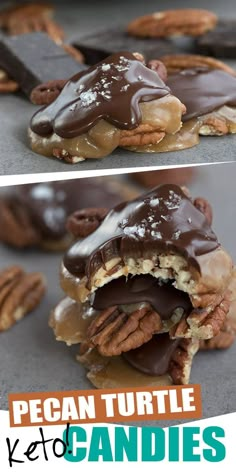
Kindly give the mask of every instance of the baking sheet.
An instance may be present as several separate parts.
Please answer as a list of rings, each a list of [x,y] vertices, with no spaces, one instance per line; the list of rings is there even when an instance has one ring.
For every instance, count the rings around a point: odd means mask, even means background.
[[[1,361],[0,378],[1,393],[0,408],[8,409],[7,396],[10,392],[54,391],[93,388],[86,378],[86,371],[75,359],[75,355],[78,350],[76,346],[70,348],[61,342],[56,342],[52,331],[48,326],[48,319],[50,311],[63,295],[59,287],[58,273],[62,255],[37,251],[18,251],[0,245],[1,268],[13,264],[20,264],[28,271],[41,271],[46,275],[48,282],[48,291],[41,305],[31,314],[8,331],[0,334],[0,357]],[[203,408],[203,417],[210,417],[236,411],[236,364],[235,360],[236,352],[236,343],[229,350],[198,353],[194,359],[190,382],[195,383],[200,383],[202,388]],[[235,242],[236,216],[235,165],[228,164],[223,166],[208,166],[197,169],[194,182],[189,186],[193,196],[204,196],[211,202],[214,210],[214,228],[219,239],[236,261],[236,246]],[[157,422],[158,426],[165,426],[172,423],[168,422]]]
[[[201,138],[200,144],[192,149],[175,152],[154,154],[134,153],[119,149],[114,151],[113,154],[103,159],[90,159],[75,165],[64,163],[54,158],[50,159],[36,154],[29,149],[27,135],[27,130],[30,118],[37,108],[28,102],[19,92],[18,94],[12,95],[0,96],[0,175],[43,173],[77,171],[81,174],[85,171],[92,170],[102,174],[105,169],[124,169],[147,166],[167,166],[232,161],[236,159],[234,150],[236,142],[235,136]],[[146,3],[139,0],[119,0],[119,2],[112,2],[108,0],[69,1],[54,1],[56,9],[56,19],[65,29],[68,40],[99,30],[121,24],[125,26],[130,20],[137,16],[164,9],[190,7],[189,0],[167,1],[150,0]],[[213,3],[199,0],[194,7],[212,9],[223,17],[231,17],[235,10],[235,0],[227,0],[223,2],[217,0]],[[236,60],[227,62],[236,68]],[[189,41],[184,39],[179,41],[181,46]],[[3,7],[5,2],[0,2]]]

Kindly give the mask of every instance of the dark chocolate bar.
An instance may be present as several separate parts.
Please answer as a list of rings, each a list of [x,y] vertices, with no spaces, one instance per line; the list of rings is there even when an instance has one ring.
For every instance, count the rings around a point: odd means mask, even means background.
[[[81,51],[85,58],[86,63],[93,65],[114,53],[122,51],[137,52],[144,54],[146,60],[157,58],[163,55],[169,54],[173,54],[176,52],[176,48],[172,42],[166,39],[137,38],[130,36],[121,28],[118,29],[104,30],[74,40],[72,44]]]
[[[225,20],[218,23],[215,29],[202,36],[197,39],[196,44],[197,52],[200,52],[202,54],[218,57],[227,58],[236,58],[236,20]]]
[[[66,79],[85,69],[87,67],[76,61],[59,46],[52,41],[46,33],[34,33],[26,34],[10,37],[1,36],[0,45],[0,67],[4,69],[10,76],[17,81],[26,95],[29,96],[33,88],[40,84],[51,80]]]

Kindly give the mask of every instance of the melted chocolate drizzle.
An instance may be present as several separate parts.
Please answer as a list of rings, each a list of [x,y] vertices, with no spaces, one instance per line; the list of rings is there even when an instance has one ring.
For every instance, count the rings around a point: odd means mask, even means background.
[[[185,104],[187,111],[185,115],[183,115],[182,120],[185,121],[192,119],[190,118],[198,117],[218,109],[223,106],[226,105],[236,106],[236,77],[228,73],[221,70],[211,70],[203,68],[197,68],[195,69],[188,69],[172,75],[168,76],[167,84],[170,88],[173,95],[177,97],[181,102]]]
[[[146,374],[151,375],[165,375],[168,371],[170,362],[174,352],[178,345],[180,341],[179,339],[170,339],[168,332],[167,333],[154,335],[150,341],[135,349],[127,352],[123,353],[123,356],[128,363],[138,370]]]
[[[162,319],[169,319],[177,308],[182,308],[187,315],[192,309],[192,305],[190,300],[188,294],[176,289],[173,285],[161,283],[159,280],[150,275],[139,275],[137,276],[131,277],[127,280],[124,276],[112,281],[102,287],[97,289],[95,293],[92,305],[96,310],[103,310],[115,305],[120,305],[133,304],[141,302],[149,302]]]
[[[141,113],[139,107],[139,102],[149,101],[169,94],[170,90],[159,77],[157,73],[149,69],[129,52],[115,53],[98,64],[72,77],[67,83],[59,96],[53,103],[37,112],[31,120],[31,129],[40,136],[48,136],[54,132],[62,138],[72,138],[85,133],[101,119],[106,120],[120,129],[134,129],[141,123]]]
[[[76,210],[88,207],[107,206],[111,207],[117,204],[121,200],[121,196],[103,181],[94,179],[79,179],[81,180],[40,183],[38,184],[32,184],[15,187],[13,191],[9,193],[8,197],[12,203],[12,207],[22,205],[25,211],[28,212],[33,224],[38,230],[42,236],[55,239],[59,239],[67,233],[65,225],[68,216]]]
[[[154,253],[171,251],[181,254],[200,271],[196,257],[214,250],[219,246],[216,236],[209,225],[205,217],[194,205],[178,186],[166,184],[156,188],[128,203],[122,203],[109,212],[107,216],[98,229],[86,238],[75,243],[64,256],[64,265],[71,274],[79,277],[86,275],[89,282],[92,275],[109,260],[115,257],[131,257],[135,259],[143,257],[152,258]]]

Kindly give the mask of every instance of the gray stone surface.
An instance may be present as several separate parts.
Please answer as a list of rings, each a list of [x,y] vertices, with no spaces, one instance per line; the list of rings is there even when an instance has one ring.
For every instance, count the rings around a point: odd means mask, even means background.
[[[58,254],[42,253],[38,251],[20,251],[0,246],[1,267],[13,264],[21,264],[27,270],[41,270],[48,278],[48,290],[43,302],[37,310],[7,332],[0,334],[0,357],[1,361],[0,378],[0,408],[7,409],[7,396],[9,392],[51,391],[56,390],[85,389],[92,387],[86,377],[84,368],[75,362],[76,348],[68,348],[64,344],[55,341],[53,334],[47,325],[49,312],[62,295],[58,280],[59,265],[62,255]],[[235,361],[236,349],[236,343],[231,349],[219,352],[207,352],[198,354],[194,360],[191,377],[191,382],[201,384],[203,400],[203,417],[210,417],[236,411],[236,365]],[[235,181],[236,170],[234,164],[201,167],[197,170],[195,178],[190,187],[194,196],[204,196],[210,200],[214,209],[214,228],[221,242],[236,260],[235,232],[236,228]],[[156,424],[161,426],[169,424],[161,422]]]
[[[235,157],[234,147],[236,138],[230,135],[224,138],[202,138],[199,146],[185,151],[157,154],[132,153],[127,151],[119,150],[114,151],[112,155],[104,159],[92,160],[87,160],[74,166],[37,155],[29,149],[27,141],[27,129],[29,121],[35,109],[22,95],[1,96],[0,119],[0,175],[49,172],[61,172],[95,170],[102,173],[104,169],[122,168],[126,169],[138,166],[169,166],[215,162],[234,161]],[[169,0],[164,2],[153,0],[146,2],[134,0],[114,2],[107,0],[88,0],[86,2],[66,1],[53,1],[57,7],[56,19],[64,26],[68,40],[90,32],[120,24],[126,25],[128,21],[137,16],[152,12],[159,9],[173,8],[173,3]],[[233,0],[222,2],[216,0],[213,6],[210,1],[208,8],[212,8],[218,13],[225,17],[230,17],[235,6]],[[180,0],[174,4],[176,8],[189,7],[189,0]],[[200,0],[196,3],[198,8],[207,8],[207,2]],[[189,40],[180,40],[180,47],[184,44],[189,48]],[[231,61],[232,66],[236,61]],[[1,6],[5,3],[1,2]]]

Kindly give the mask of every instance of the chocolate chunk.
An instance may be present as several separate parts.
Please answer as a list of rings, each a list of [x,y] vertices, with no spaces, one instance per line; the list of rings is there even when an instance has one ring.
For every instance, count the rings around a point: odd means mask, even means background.
[[[149,69],[132,54],[125,52],[120,52],[91,67],[87,71],[77,74],[68,81],[59,96],[51,105],[36,112],[31,121],[31,130],[43,137],[54,133],[63,138],[73,138],[85,133],[91,128],[102,118],[120,129],[134,129],[139,125],[142,119],[139,102],[152,100],[163,97],[169,94],[169,90],[157,73]]]
[[[95,64],[104,59],[109,55],[124,50],[131,52],[138,52],[144,55],[146,60],[157,58],[166,54],[173,54],[176,50],[175,46],[169,40],[161,39],[155,39],[135,38],[130,36],[121,28],[111,30],[99,31],[89,35],[74,40],[73,45],[81,51],[85,58],[86,63],[91,64]]]
[[[140,347],[129,351],[124,353],[123,354],[124,359],[135,368],[140,371],[146,374],[151,375],[163,375],[168,372],[168,368],[170,363],[171,358],[180,341],[177,339],[171,340],[168,333],[161,334],[154,335],[152,339],[148,342],[144,344]]]
[[[50,80],[61,79],[65,79],[87,68],[75,60],[45,34],[39,33],[24,34],[12,37],[1,37],[0,46],[0,66],[16,81],[27,96],[29,96],[33,88],[42,83]]]
[[[176,289],[173,285],[163,283],[161,284],[159,280],[150,275],[137,275],[139,276],[130,277],[127,281],[124,276],[112,281],[100,288],[96,290],[92,306],[98,310],[103,310],[109,307],[116,305],[136,304],[142,302],[149,302],[162,319],[169,319],[177,308],[182,308],[185,313],[190,313],[192,306],[188,294]]]
[[[217,57],[228,58],[236,58],[236,20],[225,20],[218,23],[215,29],[201,36],[197,39],[196,44],[197,51],[203,54]]]
[[[205,254],[216,249],[219,245],[216,237],[204,215],[194,206],[192,202],[183,192],[179,186],[166,184],[158,187],[130,202],[121,204],[116,207],[110,212],[97,230],[85,239],[74,244],[65,256],[64,263],[69,272],[75,275],[87,275],[88,279],[106,262],[116,257],[120,258],[129,257],[135,258],[152,256],[156,252],[162,252],[173,251],[181,254],[199,270],[198,263],[196,259],[199,255]]]
[[[166,84],[170,87],[171,91],[181,102],[185,104],[187,111],[183,116],[183,122],[192,119],[190,118],[198,117],[218,109],[224,105],[236,106],[236,77],[221,70],[211,70],[203,68],[195,69],[187,69],[169,76]]]

